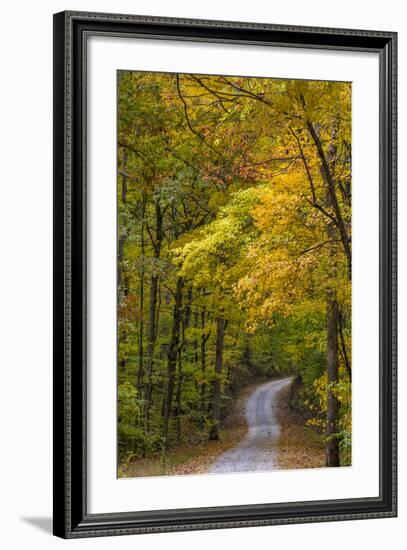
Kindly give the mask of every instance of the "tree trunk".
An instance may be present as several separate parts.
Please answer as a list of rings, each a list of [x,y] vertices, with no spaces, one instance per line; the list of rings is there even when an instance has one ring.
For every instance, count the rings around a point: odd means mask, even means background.
[[[339,363],[338,358],[339,352],[338,339],[339,309],[336,294],[336,288],[331,288],[328,292],[326,306],[327,338],[327,406],[326,429],[326,466],[331,467],[340,466],[340,454],[338,434],[339,430],[339,413],[340,403],[335,393],[339,379]],[[351,256],[350,241],[340,209],[336,194],[334,175],[331,171],[330,164],[334,162],[336,151],[334,145],[330,146],[326,157],[318,134],[312,123],[308,121],[307,125],[316,146],[319,155],[321,166],[321,175],[325,183],[326,201],[334,213],[334,218],[327,226],[327,235],[330,240],[336,240],[340,237],[348,263],[348,276],[351,281]],[[335,252],[331,247],[331,258],[335,265]],[[334,265],[334,274],[338,271]]]
[[[144,281],[145,277],[144,268],[145,253],[144,232],[144,222],[146,207],[146,197],[143,191],[142,200],[142,216],[140,236],[141,240],[141,256],[142,262],[141,266],[139,291],[140,293],[140,310],[139,314],[140,318],[139,327],[139,364],[137,376],[137,388],[139,392],[143,381],[144,369]]]
[[[117,274],[117,298],[120,304],[123,297],[128,297],[129,289],[128,277],[123,277],[124,246],[125,248],[125,235],[123,234],[119,236],[118,243],[118,251]],[[121,180],[121,201],[123,206],[127,203],[127,178],[123,173]],[[126,330],[123,330],[121,334],[121,341],[126,343],[127,337]],[[124,151],[123,156],[123,167],[125,168],[127,164],[127,151]],[[125,370],[126,367],[126,359],[122,358],[120,361],[120,367]]]
[[[182,439],[182,424],[181,420],[182,410],[182,388],[183,384],[182,363],[182,350],[180,349],[178,353],[178,364],[177,381],[176,404],[176,409],[175,413],[176,419],[176,436],[177,444],[180,444]]]
[[[121,288],[122,284],[122,267],[124,254],[125,236],[121,234],[118,241],[118,255],[117,278],[117,284],[119,289],[122,290],[124,295],[128,295],[127,294],[124,289]],[[121,202],[123,206],[127,203],[127,177],[123,172],[121,180]],[[124,171],[127,165],[127,151],[125,150],[123,154],[123,160],[122,162]]]
[[[147,336],[148,340],[147,345],[146,383],[144,397],[145,401],[144,408],[144,417],[145,431],[149,432],[149,410],[151,405],[152,391],[152,379],[155,343],[157,336],[157,301],[159,277],[153,272],[150,285],[149,310],[149,316]],[[155,212],[156,232],[155,239],[151,239],[154,252],[155,261],[159,259],[161,251],[161,245],[163,237],[163,230],[162,228],[163,218],[159,200],[155,200]]]
[[[221,381],[221,379],[223,364],[223,357],[224,337],[226,326],[226,322],[224,318],[218,317],[216,320],[216,327],[217,331],[216,336],[215,365],[215,377],[212,384],[212,425],[209,436],[209,440],[219,440],[219,430],[218,428],[220,420]]]
[[[329,166],[329,157],[328,160],[323,149],[321,141],[315,128],[312,122],[308,121],[307,126],[311,136],[315,144],[321,164],[321,173],[327,188],[327,194],[329,199],[329,203],[334,212],[335,223],[339,233],[348,264],[348,276],[351,281],[352,268],[351,247],[350,240],[340,208],[336,193],[334,177]],[[331,153],[330,156],[334,156]]]
[[[193,344],[193,359],[197,369],[199,368],[199,360],[198,345],[198,341],[196,337],[194,337]],[[194,312],[194,318],[193,325],[195,329],[198,329],[199,319],[199,313],[196,309]]]
[[[327,416],[326,435],[327,439],[326,446],[326,466],[331,467],[340,466],[339,442],[337,434],[339,430],[338,421],[340,404],[335,394],[335,390],[339,379],[338,368],[338,306],[336,300],[330,298],[327,303],[326,318],[327,316],[327,412]]]
[[[241,321],[240,316],[239,318],[233,343],[232,345],[232,349],[236,349],[240,333],[240,329]],[[232,368],[231,370],[231,363],[232,362],[228,361],[227,366],[227,374],[226,378],[228,387],[230,383],[230,381]]]
[[[164,447],[167,447],[168,441],[168,431],[174,387],[175,375],[179,351],[180,337],[180,333],[182,318],[182,299],[183,279],[179,277],[176,284],[175,298],[173,312],[173,320],[171,336],[167,358],[167,378],[163,406],[163,422],[162,435],[164,442]]]
[[[338,327],[340,339],[341,347],[341,353],[348,375],[350,383],[352,380],[351,362],[347,353],[346,344],[343,332],[344,324],[344,320],[343,315],[340,309],[338,309]]]
[[[175,412],[176,420],[176,438],[178,445],[182,440],[182,424],[181,420],[182,412],[182,401],[183,385],[184,381],[183,376],[183,357],[185,354],[185,361],[188,362],[188,354],[185,336],[185,330],[190,327],[191,319],[192,290],[190,287],[186,294],[186,298],[184,303],[181,327],[182,325],[182,335],[178,347],[178,359],[177,380],[176,403],[176,408]]]
[[[201,416],[200,423],[201,428],[203,428],[205,422],[206,408],[206,391],[207,385],[205,380],[206,366],[206,344],[209,338],[210,333],[205,334],[204,330],[206,325],[206,312],[204,308],[201,312],[201,324],[202,332],[200,344],[200,351],[201,371],[203,380],[201,384],[200,393],[200,403],[199,407]]]
[[[158,280],[157,276],[151,277],[149,304],[149,317],[147,337],[147,354],[146,375],[145,396],[144,394],[145,404],[145,430],[148,431],[149,417],[149,409],[151,404],[152,390],[152,377],[154,353],[156,337],[156,306],[157,302]]]

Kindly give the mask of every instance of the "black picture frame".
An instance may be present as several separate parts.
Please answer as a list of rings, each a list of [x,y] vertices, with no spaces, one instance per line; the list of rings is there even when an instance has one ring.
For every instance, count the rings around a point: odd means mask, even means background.
[[[197,20],[66,11],[54,15],[54,532],[58,537],[69,538],[297,523],[392,517],[396,516],[397,474],[396,420],[396,161],[396,54],[397,34],[392,32],[273,25],[219,21]],[[253,505],[238,505],[218,507],[100,514],[89,514],[87,510],[86,417],[87,413],[86,332],[86,302],[87,290],[86,267],[86,110],[86,38],[101,33],[112,36],[127,36],[134,35],[164,39],[278,46],[372,52],[379,53],[380,73],[380,203],[380,463],[380,495],[376,498],[368,498]]]

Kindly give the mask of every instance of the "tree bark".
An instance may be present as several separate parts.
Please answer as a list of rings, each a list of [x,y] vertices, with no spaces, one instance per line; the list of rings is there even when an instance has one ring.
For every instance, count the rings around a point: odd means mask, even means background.
[[[186,298],[184,302],[183,312],[181,326],[182,328],[180,341],[178,347],[178,361],[177,378],[176,405],[176,409],[174,412],[176,419],[176,437],[178,445],[182,440],[182,420],[181,422],[182,412],[183,384],[184,383],[183,370],[183,358],[185,355],[185,361],[188,362],[188,354],[185,336],[185,330],[190,327],[192,311],[192,288],[189,288],[186,294]]]
[[[344,337],[343,330],[344,322],[343,315],[340,309],[338,311],[338,327],[341,346],[341,353],[348,375],[350,383],[352,379],[351,362],[347,352],[345,339]]]
[[[167,358],[167,378],[163,406],[163,420],[162,435],[164,442],[164,447],[166,448],[168,444],[168,433],[174,387],[175,375],[179,350],[181,325],[182,319],[182,300],[183,278],[179,277],[176,284],[175,298],[173,312],[173,319],[171,335]]]
[[[200,353],[201,371],[203,380],[201,384],[200,393],[200,404],[199,406],[201,419],[200,420],[200,425],[202,429],[205,423],[206,409],[206,393],[207,385],[205,380],[206,366],[206,345],[210,335],[210,333],[205,334],[206,320],[206,312],[204,308],[201,312],[201,326],[202,332],[200,342]]]
[[[340,451],[338,434],[339,430],[339,413],[340,403],[335,393],[339,379],[339,350],[338,341],[339,307],[337,301],[336,288],[333,287],[328,291],[326,301],[327,345],[327,405],[326,428],[326,442],[325,446],[326,456],[326,466],[331,467],[340,466]],[[336,152],[334,145],[330,146],[326,157],[318,134],[312,123],[308,121],[307,125],[318,151],[321,164],[321,175],[325,183],[327,205],[334,211],[334,218],[327,226],[327,235],[330,240],[336,240],[340,236],[348,263],[348,276],[351,281],[351,256],[350,241],[340,209],[336,194],[334,178],[329,166],[334,160]],[[335,265],[335,252],[331,248],[331,257]],[[334,274],[338,273],[334,265]]]
[[[329,197],[329,202],[334,212],[335,219],[335,223],[338,229],[345,254],[347,259],[348,267],[348,276],[351,281],[352,264],[350,240],[339,205],[336,193],[334,177],[331,172],[327,158],[323,149],[321,141],[315,128],[312,122],[308,121],[307,126],[311,136],[315,144],[321,164],[321,172],[327,187],[327,193]]]
[[[117,280],[118,288],[122,290],[124,295],[126,295],[125,290],[121,289],[122,281],[122,266],[124,257],[124,253],[125,235],[120,235],[118,242],[118,257],[117,276]],[[123,172],[121,180],[121,202],[123,206],[127,203],[127,177]],[[123,160],[122,162],[124,170],[127,165],[127,151],[125,150],[123,154]]]
[[[219,434],[220,410],[221,388],[221,379],[223,364],[223,359],[224,337],[227,323],[224,318],[218,317],[216,320],[216,330],[217,328],[216,337],[215,362],[215,377],[212,384],[212,424],[209,436],[209,440],[219,440]]]
[[[193,355],[193,359],[197,369],[199,368],[199,360],[198,345],[198,341],[196,337],[194,337],[193,344],[193,351],[194,351]],[[193,325],[195,329],[198,329],[199,319],[199,313],[196,309],[194,312],[194,320]]]
[[[178,350],[178,363],[177,380],[176,403],[176,409],[175,413],[176,419],[176,438],[177,444],[180,444],[182,439],[182,424],[181,420],[182,410],[182,394],[183,384],[182,361],[182,349]],[[182,342],[180,347],[182,348]]]
[[[120,235],[118,245],[118,253],[119,259],[117,267],[117,285],[123,293],[126,297],[128,293],[127,280],[123,286],[126,288],[122,288],[123,263],[124,255],[124,245],[126,240],[124,235]],[[121,178],[122,182],[121,191],[121,202],[123,206],[127,203],[127,177],[125,173],[123,173]],[[127,165],[127,151],[124,151],[123,154],[123,162],[122,160],[123,169],[125,169]]]
[[[142,216],[140,236],[141,240],[141,262],[142,260],[140,275],[140,284],[139,288],[140,294],[140,310],[139,315],[140,319],[139,324],[139,364],[137,376],[137,388],[139,392],[142,385],[144,373],[144,284],[145,274],[144,265],[145,253],[144,230],[144,221],[146,209],[146,196],[143,191],[142,200]]]
[[[233,343],[232,345],[232,349],[236,349],[239,338],[240,332],[241,319],[239,318]],[[230,383],[231,373],[231,363],[232,362],[228,361],[227,366],[227,375],[226,377],[228,387]]]
[[[123,277],[123,264],[124,258],[125,236],[123,233],[118,240],[118,251],[117,274],[117,298],[120,303],[123,297],[127,297],[129,292],[128,277]],[[127,177],[123,173],[121,180],[121,201],[123,206],[127,203]],[[127,164],[127,150],[123,154],[123,167],[125,168]],[[126,367],[126,359],[122,358],[120,361],[120,367],[125,370]],[[123,342],[127,341],[127,335],[125,330],[123,330],[121,336]]]
[[[327,439],[326,446],[326,466],[331,467],[340,466],[339,441],[337,434],[339,430],[338,420],[340,403],[335,394],[335,390],[339,379],[338,364],[338,306],[336,300],[330,298],[327,302],[326,319],[327,317],[327,416],[326,435]]]
[[[145,431],[149,432],[149,412],[151,404],[152,392],[152,379],[155,344],[157,336],[157,313],[156,315],[159,276],[154,272],[152,273],[150,285],[149,310],[149,316],[147,336],[148,340],[147,345],[146,380],[144,398],[145,402],[144,409],[144,417]],[[163,217],[159,201],[157,198],[155,204],[155,214],[156,232],[155,239],[151,239],[154,252],[155,261],[159,259],[161,251],[161,247],[163,236]]]

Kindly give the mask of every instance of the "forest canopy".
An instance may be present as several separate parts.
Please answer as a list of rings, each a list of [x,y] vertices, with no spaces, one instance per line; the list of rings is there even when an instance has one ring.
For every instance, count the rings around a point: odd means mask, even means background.
[[[250,383],[289,373],[297,378],[291,405],[303,413],[307,426],[323,437],[327,467],[350,464],[351,448],[351,83],[223,76],[120,71],[118,77],[118,451],[120,464],[158,454],[164,457],[170,448],[222,438],[222,423],[239,391]]]

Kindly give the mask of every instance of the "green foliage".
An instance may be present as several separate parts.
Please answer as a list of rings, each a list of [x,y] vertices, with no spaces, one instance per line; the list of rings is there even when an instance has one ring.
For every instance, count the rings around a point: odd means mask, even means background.
[[[125,456],[140,457],[153,450],[158,447],[159,441],[147,437],[139,425],[142,412],[141,408],[142,402],[137,399],[137,390],[128,382],[118,385],[118,401],[119,405],[118,412],[118,428],[119,456]]]
[[[327,361],[325,308],[328,297],[334,295],[341,309],[343,348],[339,357],[341,377],[336,390],[341,406],[339,429],[343,453],[350,455],[351,428],[350,391],[346,362],[350,363],[350,282],[348,276],[346,248],[338,229],[338,215],[350,242],[350,84],[337,83],[133,72],[121,71],[118,80],[118,446],[120,462],[160,453],[164,458],[169,447],[206,440],[213,427],[229,412],[234,395],[246,384],[284,372],[301,376],[300,408],[311,410],[313,424],[323,430],[328,384],[323,385]],[[337,209],[333,208],[326,179],[321,172],[321,154],[311,130],[314,126],[329,158],[329,169],[334,178]],[[219,318],[225,322],[223,334],[219,331]]]

